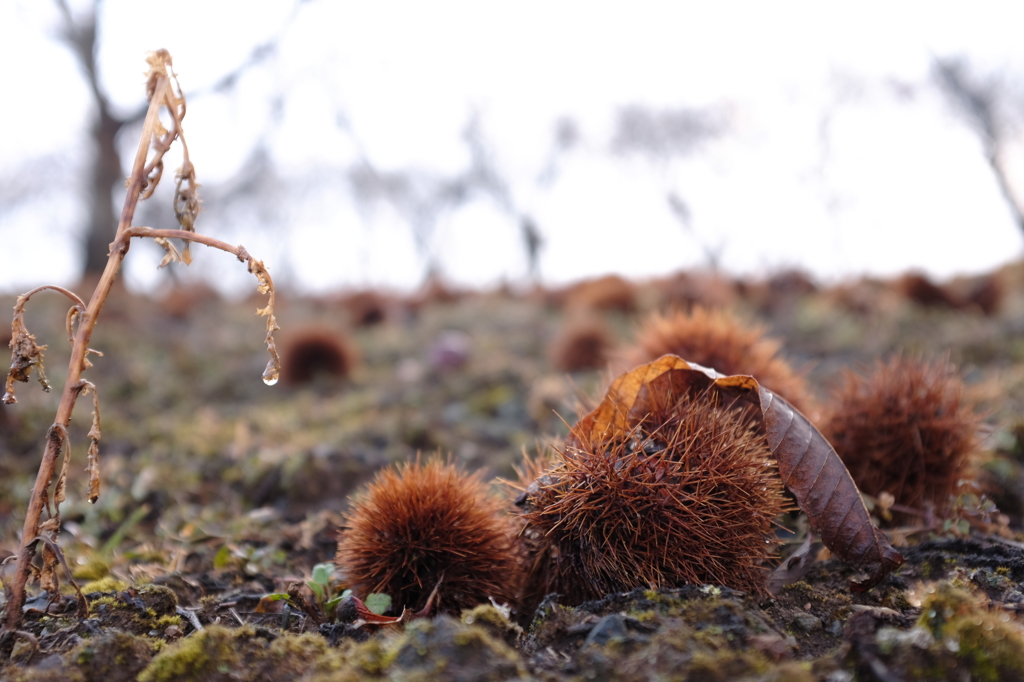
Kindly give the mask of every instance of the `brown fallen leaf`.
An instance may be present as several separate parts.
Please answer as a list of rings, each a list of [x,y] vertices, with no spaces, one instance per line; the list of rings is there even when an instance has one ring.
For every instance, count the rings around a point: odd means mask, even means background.
[[[874,526],[853,479],[831,445],[809,420],[782,398],[762,386],[751,376],[726,376],[673,355],[667,355],[623,374],[613,382],[601,404],[573,427],[567,439],[567,446],[578,447],[587,442],[613,441],[627,433],[646,416],[653,401],[687,392],[697,394],[707,391],[718,391],[723,404],[748,405],[757,410],[761,418],[770,449],[776,458],[781,478],[808,517],[812,528],[830,550],[841,559],[859,566],[876,565],[875,570],[867,580],[851,583],[851,590],[861,591],[871,588],[904,562],[902,555],[892,547],[884,534]]]

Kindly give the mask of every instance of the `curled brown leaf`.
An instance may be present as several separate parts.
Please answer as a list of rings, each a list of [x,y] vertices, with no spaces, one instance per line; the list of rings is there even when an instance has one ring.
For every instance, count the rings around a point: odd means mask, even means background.
[[[95,503],[99,497],[100,489],[99,444],[101,437],[101,424],[98,394],[95,385],[88,381],[84,381],[83,395],[91,391],[93,398],[92,424],[87,436],[90,440],[90,445],[88,451],[88,462],[86,470],[89,476],[88,498],[91,503]]]
[[[3,401],[7,404],[13,404],[17,402],[14,386],[15,381],[28,383],[33,366],[36,370],[37,378],[44,391],[49,392],[51,389],[45,375],[42,350],[48,349],[46,345],[40,345],[36,343],[35,336],[30,333],[24,323],[25,303],[27,303],[27,294],[18,298],[12,323],[12,336],[9,346],[12,351],[11,365],[7,376]]]

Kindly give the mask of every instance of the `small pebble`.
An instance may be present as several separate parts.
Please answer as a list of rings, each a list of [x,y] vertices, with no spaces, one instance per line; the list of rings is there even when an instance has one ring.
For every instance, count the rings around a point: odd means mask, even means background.
[[[817,617],[806,613],[796,614],[793,620],[794,626],[798,629],[805,632],[814,632],[823,628],[823,622]]]

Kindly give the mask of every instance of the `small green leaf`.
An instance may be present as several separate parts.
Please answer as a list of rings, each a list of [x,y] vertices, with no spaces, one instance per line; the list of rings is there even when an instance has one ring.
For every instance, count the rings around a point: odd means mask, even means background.
[[[230,566],[232,559],[232,555],[230,550],[227,545],[222,545],[216,554],[213,560],[213,565],[216,570],[221,570]]]
[[[325,587],[329,585],[330,579],[334,569],[334,565],[331,563],[321,563],[313,566],[312,577],[312,581]]]
[[[306,581],[307,586],[314,592],[319,602],[323,602],[324,598],[324,587],[320,584],[313,581]]]
[[[371,593],[364,602],[367,608],[372,612],[378,615],[383,615],[391,605],[392,600],[390,596],[386,594]]]
[[[324,610],[326,614],[330,618],[334,618],[334,612],[337,606],[344,598],[344,596],[337,596],[327,601],[324,605]]]
[[[353,590],[349,589],[345,589],[339,597],[339,599],[343,599],[351,595]]]
[[[287,600],[289,597],[289,595],[285,593],[271,593],[262,598],[264,599],[272,601]]]

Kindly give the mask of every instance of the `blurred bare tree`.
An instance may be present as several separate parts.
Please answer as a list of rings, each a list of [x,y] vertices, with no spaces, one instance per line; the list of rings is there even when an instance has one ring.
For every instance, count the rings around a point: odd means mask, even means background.
[[[612,148],[617,153],[640,153],[655,159],[661,160],[690,155],[706,142],[725,133],[727,129],[726,117],[722,111],[709,108],[684,108],[664,110],[653,110],[635,104],[619,109]]]
[[[451,176],[421,169],[410,169],[388,172],[378,170],[366,155],[362,153],[359,163],[348,170],[348,179],[357,202],[365,209],[382,202],[389,204],[410,224],[416,247],[425,263],[425,270],[428,274],[437,272],[437,266],[430,251],[431,240],[441,218],[476,197],[484,197],[493,202],[502,213],[521,223],[526,219],[516,205],[506,176],[498,167],[494,152],[484,132],[481,117],[477,111],[471,111],[461,137],[469,150],[469,165]],[[535,233],[538,241],[534,243],[524,236],[528,257],[535,258],[540,246],[539,233]],[[534,232],[537,226],[531,222]]]
[[[87,84],[94,107],[94,118],[89,130],[92,154],[85,168],[81,169],[85,176],[81,184],[85,192],[88,206],[86,224],[82,227],[85,276],[101,273],[106,264],[109,244],[113,237],[117,222],[114,206],[114,193],[123,188],[125,173],[117,142],[119,134],[125,127],[140,122],[146,111],[145,102],[128,111],[116,111],[104,89],[97,62],[99,29],[97,25],[102,9],[102,0],[95,0],[81,11],[73,12],[66,0],[55,0],[60,17],[56,32],[57,38],[73,55]],[[28,161],[12,175],[18,178],[18,192],[10,192],[17,200],[4,203],[10,208],[20,199],[43,193],[56,184],[52,175],[38,170],[55,167],[66,171],[66,167],[44,157]],[[225,92],[233,88],[242,73],[272,57],[276,51],[279,40],[290,24],[290,19],[271,40],[256,46],[241,64],[216,82],[209,92]],[[188,95],[190,100],[207,93],[191,91]],[[295,16],[300,2],[296,2],[291,17]]]
[[[386,204],[408,225],[426,274],[437,271],[436,254],[430,253],[438,225],[447,216],[477,198],[491,203],[518,228],[531,279],[538,280],[540,255],[545,242],[542,224],[519,202],[513,178],[506,174],[484,129],[484,122],[478,111],[470,111],[461,135],[468,153],[468,163],[453,173],[417,167],[382,170],[375,166],[343,110],[336,114],[338,126],[346,131],[356,151],[356,162],[343,161],[286,173],[278,166],[272,146],[255,145],[232,178],[203,188],[204,208],[218,224],[253,223],[278,227],[289,224],[288,209],[319,193],[346,191],[359,210],[366,211]],[[86,0],[82,3],[54,0],[57,10],[56,40],[74,56],[91,98],[92,112],[83,161],[76,167],[54,156],[30,159],[0,177],[0,198],[6,211],[31,197],[41,197],[55,184],[80,186],[85,206],[80,232],[85,276],[101,273],[117,221],[114,199],[123,186],[125,171],[118,145],[119,134],[141,122],[146,106],[120,107],[110,100],[97,59],[102,37],[103,0]],[[691,108],[660,110],[631,105],[620,110],[612,141],[601,151],[621,155],[638,155],[654,162],[663,171],[672,160],[693,154],[704,142],[724,133],[728,125],[720,110]],[[305,0],[295,0],[290,17],[270,39],[254,46],[240,63],[206,89],[186,92],[191,102],[205,95],[230,94],[247,71],[275,59],[279,45]],[[580,145],[583,137],[575,120],[565,117],[554,120],[549,151],[533,181],[537,189],[551,191],[559,178],[564,157]],[[170,216],[144,205],[137,216],[147,225],[171,227]],[[282,126],[285,92],[275,94],[266,126]],[[679,193],[669,195],[669,208],[689,230],[688,209]]]
[[[1006,149],[1016,133],[1020,118],[1019,101],[1010,101],[1013,90],[1007,86],[1006,77],[1002,75],[981,75],[972,71],[965,60],[950,58],[934,58],[932,66],[932,76],[955,110],[979,138],[983,151],[1001,192],[1018,226],[1024,231],[1024,205],[1016,193],[1009,177],[1005,156]]]
[[[697,108],[683,107],[675,109],[653,110],[636,104],[619,109],[611,150],[620,155],[638,154],[652,160],[664,176],[671,159],[692,156],[706,143],[727,133],[729,129],[727,113],[719,108]],[[696,239],[708,266],[713,271],[718,269],[726,246],[724,239],[712,244],[712,237],[699,235],[694,228],[692,210],[679,191],[666,181],[669,186],[665,193],[667,206],[672,216],[686,233]]]

